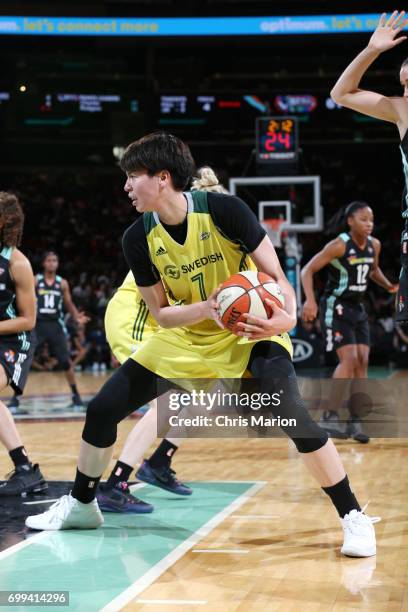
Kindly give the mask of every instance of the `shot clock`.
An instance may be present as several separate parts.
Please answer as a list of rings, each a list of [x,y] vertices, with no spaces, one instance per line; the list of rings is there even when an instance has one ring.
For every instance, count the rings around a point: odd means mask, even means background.
[[[269,163],[284,162],[288,163],[297,161],[298,153],[298,129],[297,118],[293,117],[281,117],[261,117],[256,119],[256,156],[257,162],[262,164]]]

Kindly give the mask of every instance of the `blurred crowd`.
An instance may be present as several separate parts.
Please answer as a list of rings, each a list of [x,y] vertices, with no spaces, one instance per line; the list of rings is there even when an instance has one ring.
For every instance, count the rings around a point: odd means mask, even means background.
[[[49,249],[56,250],[60,259],[59,274],[68,280],[75,305],[91,317],[85,328],[67,318],[73,360],[78,369],[102,371],[112,367],[111,353],[105,339],[103,319],[108,301],[127,273],[127,267],[122,254],[121,240],[123,232],[137,216],[123,190],[123,175],[119,170],[106,173],[87,170],[83,172],[15,173],[1,176],[2,188],[17,192],[23,202],[26,218],[24,239],[22,249],[30,259],[35,273],[40,272],[42,255]],[[386,189],[375,181],[382,179],[376,174],[367,174],[350,158],[347,170],[338,160],[316,154],[309,157],[309,167],[303,170],[308,174],[320,174],[322,178],[322,201],[326,220],[342,206],[356,199],[366,200],[375,212],[375,234],[382,241],[381,266],[387,277],[396,283],[399,272],[399,245],[402,226],[400,214],[401,181],[398,175],[389,181]],[[408,332],[396,327],[393,318],[395,298],[371,282],[366,301],[370,319],[371,337],[371,363],[385,364],[394,363],[401,367],[408,367]],[[307,262],[332,236],[321,234],[302,234],[303,263]],[[33,363],[36,369],[53,369],[55,363],[46,345]],[[325,277],[324,272],[316,277],[316,290],[319,295],[324,287]],[[317,321],[311,330],[302,330],[320,336],[319,325]]]

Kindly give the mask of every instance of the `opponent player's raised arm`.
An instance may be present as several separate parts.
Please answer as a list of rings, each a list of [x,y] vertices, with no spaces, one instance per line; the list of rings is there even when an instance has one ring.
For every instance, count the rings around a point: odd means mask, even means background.
[[[389,98],[378,93],[360,89],[359,84],[367,69],[381,53],[394,47],[406,40],[406,36],[397,37],[407,23],[404,12],[394,11],[387,20],[386,13],[382,15],[378,25],[367,46],[350,64],[342,74],[331,91],[331,96],[336,103],[370,116],[398,124],[402,119],[402,113],[401,98]]]
[[[15,318],[0,322],[0,334],[14,334],[33,329],[36,321],[36,304],[34,278],[30,262],[19,250],[14,249],[10,262],[10,272],[15,284],[17,315]]]

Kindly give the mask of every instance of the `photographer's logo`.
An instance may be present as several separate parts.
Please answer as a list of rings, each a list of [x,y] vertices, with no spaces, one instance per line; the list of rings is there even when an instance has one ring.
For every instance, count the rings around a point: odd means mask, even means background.
[[[164,269],[164,273],[165,275],[170,277],[173,279],[179,279],[180,277],[180,271],[176,266],[172,265],[166,265]]]

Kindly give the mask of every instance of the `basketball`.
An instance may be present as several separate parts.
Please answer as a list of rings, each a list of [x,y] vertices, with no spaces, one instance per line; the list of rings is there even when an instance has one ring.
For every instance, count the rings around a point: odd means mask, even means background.
[[[221,290],[218,294],[217,299],[219,306],[219,314],[222,324],[233,333],[237,335],[240,330],[237,324],[246,320],[243,315],[247,313],[260,318],[265,319],[270,318],[273,313],[272,308],[264,301],[268,299],[272,301],[281,308],[284,306],[284,298],[280,286],[268,275],[262,272],[254,271],[245,271],[232,275],[229,279],[223,283]]]

